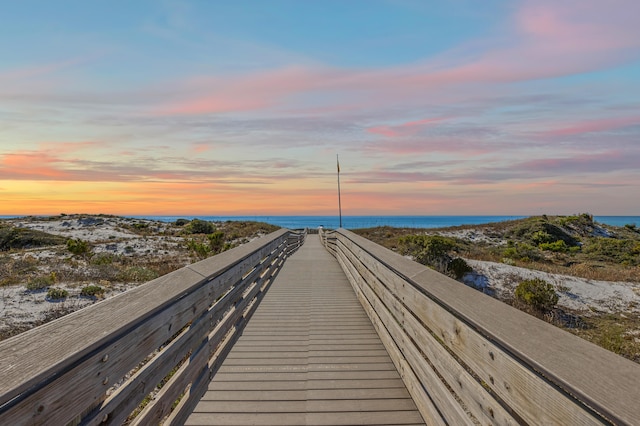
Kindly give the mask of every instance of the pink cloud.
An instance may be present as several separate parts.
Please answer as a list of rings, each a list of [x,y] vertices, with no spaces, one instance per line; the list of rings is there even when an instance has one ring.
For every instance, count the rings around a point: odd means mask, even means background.
[[[192,145],[192,150],[196,153],[202,153],[210,151],[212,148],[210,144],[208,143],[196,143]]]
[[[317,115],[344,114],[344,110],[365,111],[373,108],[402,106],[407,109],[424,104],[425,100],[443,105],[453,105],[461,100],[483,102],[489,97],[509,93],[513,86],[501,84],[559,77],[610,68],[637,59],[640,46],[640,28],[631,17],[640,15],[640,2],[616,0],[612,3],[593,0],[526,0],[517,4],[507,23],[497,30],[501,44],[492,43],[491,39],[464,46],[420,63],[377,69],[344,69],[325,66],[292,66],[237,75],[199,76],[177,83],[181,91],[180,96],[163,104],[151,113],[158,115],[194,115],[260,112],[280,112]],[[447,117],[437,117],[400,124],[371,126],[365,131],[386,138],[415,137],[425,129],[442,123]],[[399,146],[377,145],[373,148],[387,152],[426,152],[421,141],[409,141]],[[581,131],[577,128],[563,130],[568,133]]]
[[[66,154],[78,152],[86,150],[92,150],[98,148],[103,148],[106,146],[105,142],[91,141],[84,141],[80,142],[43,142],[39,144],[39,148],[43,151],[47,151],[48,152],[53,151],[59,154]]]
[[[7,179],[31,179],[38,180],[42,179],[65,180],[69,178],[70,174],[59,167],[60,161],[59,159],[46,153],[40,152],[18,152],[6,154],[0,157],[0,178]]]
[[[629,126],[640,125],[640,116],[633,116],[629,117],[620,117],[592,120],[584,121],[572,124],[568,126],[543,132],[543,135],[552,136],[566,136],[598,132],[602,132],[621,129]]]
[[[615,150],[602,152],[585,154],[568,157],[563,157],[531,160],[514,165],[514,171],[522,173],[553,175],[566,175],[586,173],[605,173],[623,170],[636,170],[640,160],[640,152],[623,152]]]
[[[335,78],[339,72],[325,69],[314,69],[294,66],[237,76],[217,77],[201,77],[190,79],[182,84],[186,99],[158,109],[156,113],[162,115],[204,114],[237,111],[247,111],[261,109],[279,104],[287,97],[301,93],[336,86]]]
[[[640,7],[637,2],[628,0],[611,0],[605,3],[598,0],[527,0],[515,15],[515,23],[519,32],[528,37],[530,41],[539,43],[554,42],[547,48],[590,52],[638,46],[640,42],[634,36],[639,35],[635,17],[640,13]]]
[[[447,119],[447,117],[440,117],[436,118],[431,118],[403,123],[395,126],[376,126],[365,129],[370,133],[392,138],[406,136],[411,136],[421,132],[425,127],[429,127],[435,124]]]
[[[98,57],[98,54],[95,54],[86,56],[73,58],[56,62],[54,62],[15,69],[10,71],[0,72],[0,81],[23,80],[50,74],[81,64],[88,62]]]

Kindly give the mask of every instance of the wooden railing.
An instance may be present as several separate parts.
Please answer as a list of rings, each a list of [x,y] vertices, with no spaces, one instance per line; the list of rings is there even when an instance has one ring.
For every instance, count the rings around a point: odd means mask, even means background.
[[[130,417],[130,424],[158,424],[161,419],[166,418],[165,424],[181,424],[192,410],[286,258],[303,243],[306,234],[280,230],[262,238],[168,274],[131,290],[4,341],[0,343],[0,423],[8,425],[121,424]]]
[[[640,424],[640,365],[634,363],[520,311],[369,241],[349,231],[341,229],[337,231],[321,232],[320,237],[328,250],[336,256],[385,345],[419,409],[428,425],[497,424],[574,425],[599,424]]]

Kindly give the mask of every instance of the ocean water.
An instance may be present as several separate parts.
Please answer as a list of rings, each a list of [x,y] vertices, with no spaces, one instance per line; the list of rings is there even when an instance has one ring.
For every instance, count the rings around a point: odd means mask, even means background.
[[[368,228],[372,227],[383,226],[414,228],[439,228],[463,225],[473,225],[512,220],[526,217],[528,216],[342,216],[342,227],[348,229]],[[180,218],[189,219],[199,219],[211,221],[255,221],[264,222],[290,229],[315,228],[322,226],[326,228],[334,229],[339,227],[339,218],[335,216],[131,216],[133,217],[172,222]],[[627,224],[635,224],[640,226],[640,216],[594,216],[594,221],[614,226],[623,226]]]
[[[526,217],[528,216],[510,216],[487,215],[483,216],[342,216],[342,227],[349,229],[367,228],[381,226],[388,226],[402,228],[439,228],[463,225],[473,225],[512,220]],[[255,221],[264,222],[291,229],[316,228],[320,226],[331,229],[339,228],[339,218],[335,216],[190,216],[186,216],[126,216],[134,218],[157,220],[167,222],[172,222],[180,218],[189,219],[199,219],[213,221]],[[623,226],[629,224],[633,224],[640,227],[640,216],[594,216],[594,221],[613,226]],[[0,215],[0,219],[10,219],[22,216]]]

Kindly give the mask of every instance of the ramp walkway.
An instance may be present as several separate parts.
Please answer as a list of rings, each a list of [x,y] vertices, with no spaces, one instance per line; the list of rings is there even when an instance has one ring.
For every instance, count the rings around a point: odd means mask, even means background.
[[[135,288],[0,342],[0,425],[18,426],[79,424],[88,426],[205,425],[430,425],[640,425],[640,365],[601,348],[344,229],[320,231],[318,237],[299,231],[281,229],[235,248],[181,268]]]
[[[302,247],[289,258],[211,383],[207,391],[187,421],[187,425],[412,425],[424,424],[421,416],[339,264],[320,243],[319,239],[310,236]]]

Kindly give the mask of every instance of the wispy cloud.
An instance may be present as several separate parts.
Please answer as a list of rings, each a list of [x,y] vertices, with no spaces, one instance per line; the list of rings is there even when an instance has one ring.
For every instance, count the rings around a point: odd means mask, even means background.
[[[419,120],[407,122],[392,126],[375,126],[366,129],[368,132],[379,135],[392,138],[415,135],[421,132],[424,128],[433,126],[442,121],[447,120],[447,117],[437,117],[435,118],[427,118]]]
[[[599,153],[576,155],[564,158],[553,158],[534,160],[523,162],[515,165],[514,169],[519,170],[523,173],[530,176],[535,174],[558,175],[563,175],[579,173],[605,173],[626,170],[636,170],[640,161],[640,150],[635,152],[606,151]]]
[[[12,81],[32,79],[33,78],[51,74],[61,71],[80,64],[86,63],[94,58],[92,57],[77,57],[60,61],[34,65],[0,72],[0,82],[4,82],[6,84]]]
[[[589,133],[595,133],[619,130],[631,126],[640,126],[640,115],[636,115],[638,116],[604,118],[600,119],[588,120],[570,124],[566,126],[542,132],[543,135],[550,136],[568,136],[579,135]]]
[[[310,171],[303,161],[275,157],[258,160],[253,159],[241,160],[216,160],[183,156],[148,156],[143,153],[132,153],[127,160],[109,158],[104,160],[86,159],[77,156],[79,149],[94,146],[94,142],[80,144],[68,143],[62,145],[63,149],[58,151],[47,149],[28,151],[16,151],[0,154],[0,180],[51,180],[75,182],[151,182],[155,181],[185,183],[214,182],[223,185],[264,185],[291,180],[300,180],[301,176],[300,169],[307,168],[305,175],[309,180],[324,174]]]

